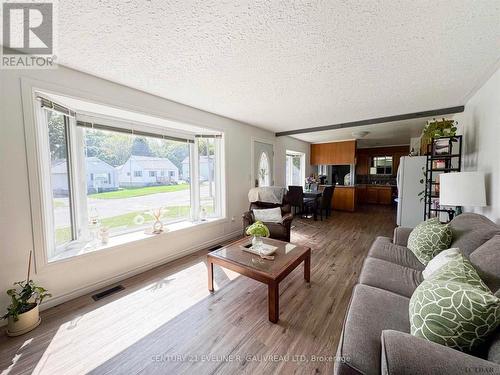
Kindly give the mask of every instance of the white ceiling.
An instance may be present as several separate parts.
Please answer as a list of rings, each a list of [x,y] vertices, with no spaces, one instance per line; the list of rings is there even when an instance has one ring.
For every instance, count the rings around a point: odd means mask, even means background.
[[[493,69],[500,57],[500,0],[399,1],[395,0],[365,1],[226,1],[214,0],[192,1],[88,1],[66,0],[59,3],[58,59],[61,64],[176,101],[275,131],[283,131],[461,105]]]
[[[297,138],[312,143],[320,143],[345,140],[350,139],[357,139],[357,144],[358,148],[396,145],[409,145],[411,137],[419,137],[427,120],[432,118],[421,118],[411,120],[399,121],[341,129],[321,131],[294,135]],[[370,132],[365,136],[360,138],[354,133],[365,131]]]

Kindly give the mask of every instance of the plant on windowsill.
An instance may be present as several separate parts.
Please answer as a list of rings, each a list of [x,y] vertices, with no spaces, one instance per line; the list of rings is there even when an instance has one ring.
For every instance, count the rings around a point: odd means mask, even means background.
[[[11,298],[11,303],[7,309],[7,313],[1,319],[8,319],[8,327],[6,332],[8,336],[19,336],[32,330],[40,324],[41,320],[39,313],[39,307],[43,300],[52,295],[44,288],[37,285],[30,278],[30,269],[32,252],[30,250],[27,279],[14,283],[15,288],[7,290],[7,295]]]
[[[263,244],[262,237],[269,237],[270,235],[269,228],[268,230],[267,226],[260,221],[256,221],[256,222],[249,226],[246,230],[246,234],[249,235],[253,236],[252,241],[252,247],[255,251],[261,249]]]

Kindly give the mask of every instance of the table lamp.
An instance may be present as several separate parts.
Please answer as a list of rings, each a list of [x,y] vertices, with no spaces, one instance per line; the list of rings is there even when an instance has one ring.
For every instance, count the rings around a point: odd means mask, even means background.
[[[462,214],[462,206],[477,207],[482,207],[486,206],[485,180],[485,176],[483,172],[457,172],[455,173],[448,173],[440,174],[440,180],[439,190],[440,188],[439,202],[440,206],[456,206],[456,215]]]

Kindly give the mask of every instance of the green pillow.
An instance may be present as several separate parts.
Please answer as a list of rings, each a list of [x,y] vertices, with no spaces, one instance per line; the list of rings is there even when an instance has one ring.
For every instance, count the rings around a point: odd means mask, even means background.
[[[417,225],[409,235],[407,247],[412,251],[419,261],[425,265],[435,256],[440,252],[448,248],[452,240],[452,231],[448,225],[441,224],[437,218],[433,218]]]
[[[472,265],[462,254],[457,254],[454,259],[444,266],[431,277],[420,284],[411,297],[409,307],[409,315],[411,327],[411,334],[440,344],[467,352],[473,351],[491,333],[497,328],[500,322],[500,299],[493,295],[482,281]]]

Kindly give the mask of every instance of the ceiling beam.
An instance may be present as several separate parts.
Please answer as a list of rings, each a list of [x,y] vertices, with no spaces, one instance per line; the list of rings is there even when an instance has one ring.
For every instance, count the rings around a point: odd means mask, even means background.
[[[460,113],[464,111],[464,105],[461,106],[451,107],[405,114],[396,115],[349,122],[329,125],[307,128],[278,132],[274,135],[278,136],[276,137],[298,134],[308,133],[322,131],[356,127],[376,124],[390,122],[406,120],[418,118],[437,116],[445,115],[449,114]]]

